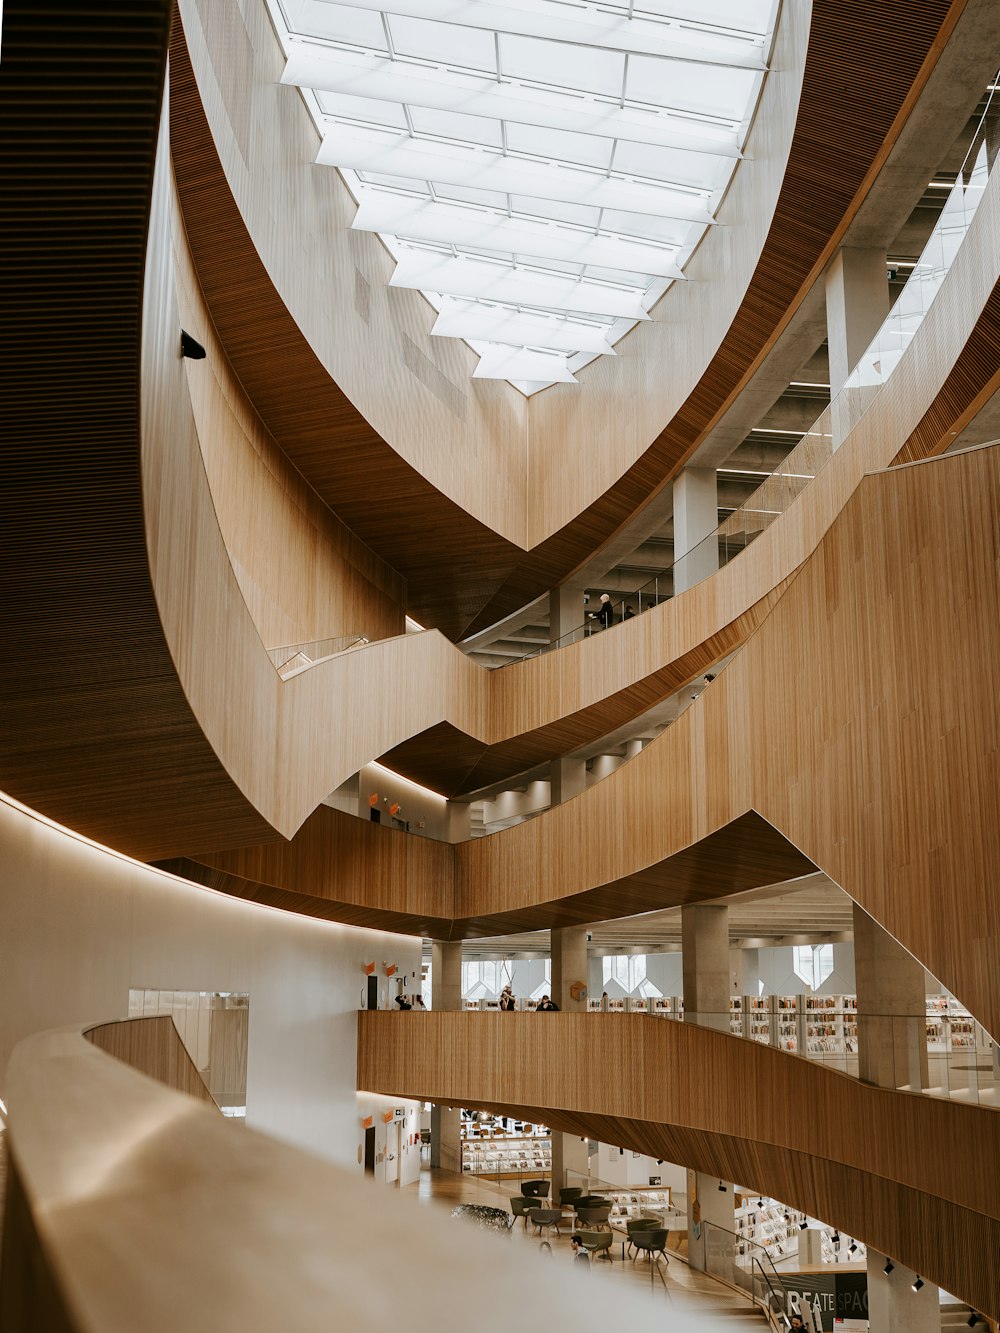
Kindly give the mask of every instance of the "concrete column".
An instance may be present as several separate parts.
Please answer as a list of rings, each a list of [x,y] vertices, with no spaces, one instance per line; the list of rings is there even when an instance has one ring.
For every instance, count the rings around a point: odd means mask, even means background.
[[[854,951],[858,1004],[859,1078],[876,1086],[919,1091],[928,1085],[928,1068],[925,1013],[926,985],[924,968],[896,940],[856,904],[853,909],[854,927]],[[893,1272],[885,1274],[886,1257],[868,1248],[867,1261],[870,1328],[876,1333],[940,1333],[939,1289],[927,1281],[916,1294],[910,1289],[915,1275],[894,1262]]]
[[[550,765],[550,775],[551,805],[558,805],[583,792],[586,786],[586,760],[564,756],[552,761]]]
[[[586,1140],[569,1134],[554,1132],[552,1136],[552,1179],[551,1200],[554,1206],[558,1206],[560,1189],[565,1186],[585,1187],[583,1178],[587,1177],[589,1170],[589,1160]]]
[[[699,582],[718,569],[718,543],[704,540],[718,528],[717,474],[714,469],[684,468],[673,482],[673,525],[674,547],[673,584],[675,595]]]
[[[589,961],[587,949],[587,927],[552,928],[550,932],[552,997],[563,1011],[582,1012],[587,1011],[587,993],[577,1000],[571,996],[571,988],[576,981],[587,987],[589,976]],[[555,1131],[552,1135],[552,1201],[558,1203],[559,1189],[569,1183],[581,1184],[576,1175],[567,1180],[567,1169],[584,1176],[588,1168],[586,1141],[576,1136]],[[544,1014],[537,1021],[546,1022]]]
[[[461,984],[462,942],[433,941],[431,968],[431,1006],[433,1010],[448,1011],[459,1011],[462,1006]],[[434,1104],[431,1111],[431,1166],[461,1173],[460,1109]]]
[[[869,1326],[873,1333],[941,1333],[941,1318],[938,1287],[926,1281],[917,1293],[911,1289],[917,1275],[895,1262],[891,1274],[885,1275],[886,1257],[869,1248],[867,1252],[868,1260],[868,1284]]]
[[[880,1087],[919,1091],[928,1086],[928,1064],[925,1015],[925,970],[891,935],[855,904],[853,909],[855,962],[858,1004],[859,1078]]]
[[[730,966],[728,907],[715,904],[695,904],[682,907],[681,917],[684,1017],[686,1021],[729,1032]]]
[[[589,963],[587,951],[587,927],[557,927],[551,930],[551,957],[552,997],[562,1010],[582,1012],[587,1010],[587,996],[574,1000],[569,992],[576,981],[587,985],[589,973]]]
[[[447,808],[447,840],[451,843],[466,841],[471,838],[471,803],[465,802],[449,801]]]
[[[847,247],[841,249],[830,263],[826,275],[826,308],[830,374],[832,445],[835,450],[851,430],[856,419],[867,405],[868,395],[851,395],[852,401],[834,401],[874,337],[889,311],[889,293],[885,250]]]
[[[567,642],[574,641],[566,637],[579,630],[586,622],[587,612],[596,609],[592,606],[584,607],[584,591],[583,587],[566,584],[549,590],[549,644],[561,639]]]
[[[621,760],[618,756],[606,754],[594,757],[591,766],[591,777],[593,781],[600,781],[609,776],[619,767]]]
[[[732,1272],[735,1256],[734,1219],[734,1187],[731,1183],[691,1170],[687,1171],[688,1218],[688,1259],[690,1267],[698,1271],[709,1272],[733,1283],[734,1279]]]

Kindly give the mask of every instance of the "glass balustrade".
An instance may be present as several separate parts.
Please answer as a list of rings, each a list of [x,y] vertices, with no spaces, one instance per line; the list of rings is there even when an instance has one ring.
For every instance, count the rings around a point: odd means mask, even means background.
[[[748,547],[778,516],[784,513],[832,458],[838,444],[851,432],[893,373],[928,312],[967,235],[985,191],[990,172],[985,129],[997,115],[996,92],[992,92],[966,158],[921,255],[885,321],[839,393],[775,471],[703,541],[626,593],[617,593],[611,605],[612,626],[640,614],[709,577]],[[564,635],[502,665],[524,661],[606,631],[596,606],[580,624]]]

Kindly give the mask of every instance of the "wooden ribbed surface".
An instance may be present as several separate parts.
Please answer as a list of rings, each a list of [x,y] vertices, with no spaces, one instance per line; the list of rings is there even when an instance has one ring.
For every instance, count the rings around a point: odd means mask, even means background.
[[[679,413],[638,460],[598,500],[525,554],[421,478],[363,419],[326,372],[276,292],[236,207],[212,140],[179,26],[173,44],[174,112],[171,129],[175,169],[198,271],[227,352],[267,425],[298,468],[347,524],[408,579],[413,614],[451,634],[486,626],[560,581],[607,538],[680,466],[808,289],[862,198],[875,168],[892,143],[965,0],[929,0],[915,12],[907,0],[892,0],[877,7],[820,0],[813,8],[805,76],[786,178],[758,269],[721,348]],[[574,466],[587,467],[578,421],[572,430]],[[532,432],[531,450],[545,449],[545,432]]]
[[[1000,297],[1000,286],[992,293],[976,323],[973,333],[931,406],[893,459],[894,464],[912,462],[943,452],[1000,388]]]
[[[995,757],[1000,748],[996,703],[1000,682],[995,646],[1000,610],[994,515],[1000,511],[1000,448],[994,446],[868,476],[761,627],[698,700],[666,732],[611,776],[571,801],[501,834],[429,853],[421,840],[370,825],[365,828],[364,897],[373,893],[370,923],[385,926],[397,892],[401,930],[412,917],[442,915],[441,854],[457,857],[454,933],[493,933],[633,913],[635,884],[646,888],[645,908],[666,905],[671,863],[755,811],[754,821],[742,832],[752,865],[754,831],[770,826],[829,876],[929,968],[993,1033],[1000,1033],[1000,890],[989,868],[1000,861]],[[352,920],[363,919],[352,861],[341,867],[329,829],[330,812],[320,812],[287,847],[208,858],[210,869],[250,877],[255,854],[271,886],[314,894],[324,915],[336,902],[352,902]],[[726,847],[727,874],[737,873],[740,839]]]
[[[83,1034],[92,1044],[146,1076],[209,1105],[218,1112],[218,1107],[185,1046],[170,1016],[153,1016],[105,1024],[89,1029]]]
[[[233,788],[191,714],[165,645],[150,582],[140,480],[139,355],[145,249],[170,12],[168,0],[139,0],[127,10],[42,2],[5,5],[0,70],[0,264],[4,517],[2,619],[5,645],[0,672],[0,785],[69,825],[111,842],[155,845],[166,829],[197,839],[224,825],[231,840],[267,835],[267,825]]]
[[[441,1013],[405,1015],[373,1011],[358,1014],[358,1087],[463,1107],[487,1107],[670,1160],[774,1196],[857,1237],[987,1313],[1000,1311],[1000,1277],[994,1264],[1000,1237],[1000,1209],[995,1186],[1000,1170],[1000,1139],[996,1112],[916,1095],[880,1090],[805,1060],[722,1033],[644,1015]]]
[[[752,812],[639,872],[576,892],[543,895],[535,905],[475,912],[475,893],[459,894],[462,860],[452,845],[416,838],[321,805],[291,842],[165,861],[162,867],[208,887],[249,899],[327,919],[442,939],[468,938],[605,920],[737,893],[805,875],[814,869],[810,861]]]

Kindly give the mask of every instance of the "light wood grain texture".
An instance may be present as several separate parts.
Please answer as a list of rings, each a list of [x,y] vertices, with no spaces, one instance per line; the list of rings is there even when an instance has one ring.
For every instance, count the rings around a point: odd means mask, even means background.
[[[585,1290],[577,1275],[519,1259],[485,1236],[421,1205],[411,1193],[392,1191],[392,1225],[404,1238],[387,1277],[386,1248],[372,1240],[385,1232],[387,1196],[355,1170],[337,1166],[249,1129],[236,1129],[210,1109],[141,1075],[88,1043],[76,1029],[32,1036],[14,1051],[6,1081],[13,1172],[20,1206],[13,1217],[16,1265],[5,1268],[0,1323],[3,1333],[228,1333],[325,1333],[332,1327],[361,1330],[397,1320],[405,1292],[406,1325],[417,1333],[461,1333],[472,1308],[486,1333],[509,1329],[509,1293],[516,1289],[540,1322],[555,1329],[567,1318],[584,1333],[600,1333],[616,1318],[637,1319],[645,1307],[629,1293]]]
[[[485,934],[631,913],[631,886],[647,887],[646,907],[670,904],[671,861],[754,813],[845,890],[946,984],[994,1034],[1000,1032],[1000,982],[994,962],[1000,952],[1000,894],[992,868],[1000,858],[995,756],[1000,746],[995,702],[999,683],[995,644],[1000,605],[994,519],[1000,508],[1000,450],[994,446],[868,476],[758,631],[691,708],[640,754],[587,792],[529,822],[455,848],[455,933]],[[433,883],[425,880],[428,854],[420,842],[369,827],[366,872],[385,895],[404,882],[408,901],[440,893],[437,866]],[[295,855],[296,842],[264,853],[271,883],[334,900],[350,890],[335,857]],[[701,867],[681,900],[711,896],[712,870]],[[241,874],[248,854],[210,858],[212,870]],[[398,856],[413,858],[401,877]]]
[[[772,1195],[865,1241],[987,1313],[1000,1311],[1000,1279],[994,1262],[1000,1237],[1000,1207],[995,1186],[1000,1170],[1000,1136],[996,1112],[873,1087],[796,1057],[722,1033],[644,1015],[433,1013],[413,1016],[374,1012],[359,1014],[358,1086],[453,1105],[496,1108],[674,1161]]]
[[[211,69],[229,50],[206,39],[195,0],[184,0],[174,44],[174,161],[198,270],[227,352],[273,434],[332,508],[409,579],[414,615],[449,632],[485,626],[561,580],[602,542],[677,469],[748,375],[826,263],[894,142],[964,4],[936,0],[915,14],[905,0],[857,11],[838,2],[785,7],[773,64],[743,164],[723,206],[722,225],[704,239],[690,266],[691,281],[667,292],[650,322],[626,337],[618,355],[586,368],[570,394],[553,388],[525,403],[507,386],[470,381],[467,349],[426,337],[434,314],[418,295],[384,287],[391,263],[374,238],[346,232],[354,208],[335,173],[311,167],[317,137],[295,91],[276,85],[282,61],[273,32],[251,14],[249,35],[235,0],[227,0],[232,25],[255,50],[238,95],[226,96]],[[433,551],[414,537],[430,527],[439,535]],[[274,212],[288,199],[290,224],[275,227]],[[391,519],[379,502],[388,489],[397,497]],[[304,227],[301,200],[317,212]],[[894,52],[889,70],[881,55],[887,42]]]
[[[87,1040],[106,1053],[146,1076],[209,1105],[218,1111],[218,1107],[187,1050],[170,1016],[155,1016],[105,1024],[88,1029],[84,1034]]]
[[[386,637],[404,633],[405,581],[367,548],[323,504],[267,433],[227,360],[198,285],[183,229],[175,220],[172,251],[180,323],[207,351],[206,361],[185,360],[186,382],[214,507],[240,590],[262,641],[268,648],[347,636]]]

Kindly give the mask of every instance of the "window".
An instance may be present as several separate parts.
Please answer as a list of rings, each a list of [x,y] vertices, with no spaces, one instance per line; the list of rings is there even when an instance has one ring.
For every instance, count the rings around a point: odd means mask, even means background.
[[[809,989],[818,990],[833,972],[834,965],[833,944],[824,944],[817,946],[794,946],[793,951],[793,970]]]

